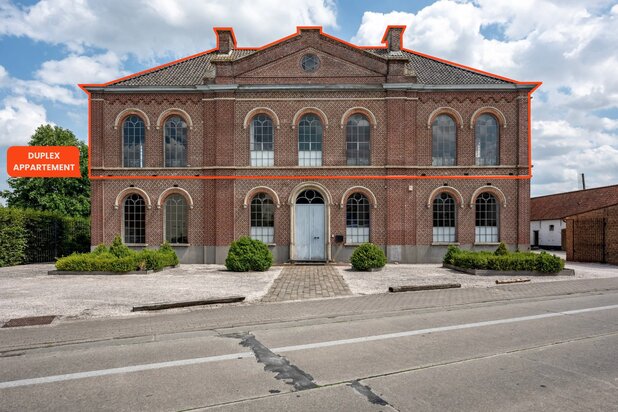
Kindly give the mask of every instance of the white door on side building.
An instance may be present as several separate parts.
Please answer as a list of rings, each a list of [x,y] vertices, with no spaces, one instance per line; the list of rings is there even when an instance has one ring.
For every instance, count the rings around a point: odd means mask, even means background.
[[[295,207],[295,236],[296,260],[311,261],[322,261],[326,260],[325,251],[325,207],[323,197],[317,192],[312,190],[308,190],[299,194]]]

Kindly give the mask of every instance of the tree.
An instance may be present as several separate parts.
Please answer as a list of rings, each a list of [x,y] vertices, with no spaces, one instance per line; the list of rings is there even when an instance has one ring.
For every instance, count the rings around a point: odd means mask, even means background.
[[[11,190],[6,190],[0,193],[1,197],[5,198],[9,207],[25,208],[62,213],[67,216],[75,216],[90,217],[90,182],[88,178],[88,154],[87,145],[81,141],[69,130],[57,126],[41,125],[37,129],[29,141],[29,146],[75,146],[79,148],[80,154],[80,164],[81,178],[9,178],[8,183]]]

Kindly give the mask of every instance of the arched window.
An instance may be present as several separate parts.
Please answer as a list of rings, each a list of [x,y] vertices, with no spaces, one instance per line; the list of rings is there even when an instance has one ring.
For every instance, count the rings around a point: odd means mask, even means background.
[[[370,207],[369,202],[366,196],[360,193],[354,193],[348,198],[346,206],[346,244],[357,244],[369,242],[370,226]]]
[[[166,198],[164,207],[165,223],[164,232],[165,230],[165,241],[173,244],[188,244],[188,233],[187,204],[185,198],[179,194],[172,194]]]
[[[347,123],[346,133],[347,155],[347,165],[370,165],[370,124],[366,116],[359,114],[354,114],[349,119]]]
[[[126,118],[123,123],[123,167],[143,167],[144,157],[145,128],[143,120],[139,117],[135,115],[131,115]]]
[[[274,243],[274,204],[272,198],[268,195],[264,193],[259,193],[251,200],[251,238],[259,240],[265,243]]]
[[[187,164],[187,124],[180,116],[172,116],[165,121],[164,134],[165,132],[165,167],[185,167]]]
[[[140,195],[133,193],[126,197],[124,203],[123,223],[124,231],[124,243],[131,244],[145,244],[145,212],[146,208],[144,200]]]
[[[299,166],[322,166],[322,144],[323,136],[322,123],[319,117],[314,114],[306,114],[300,119],[298,130],[298,151]]]
[[[499,157],[499,129],[497,120],[494,116],[487,114],[483,114],[476,119],[475,132],[475,149],[476,165],[482,166],[497,165]]]
[[[456,162],[456,125],[454,120],[448,115],[444,114],[437,116],[432,125],[432,166],[453,166]]]
[[[251,166],[274,166],[274,149],[273,145],[274,141],[273,130],[273,123],[271,118],[264,114],[259,114],[253,118],[250,128],[250,140]]]
[[[477,198],[475,204],[476,213],[475,226],[475,243],[496,243],[499,241],[498,220],[498,204],[495,197],[491,193],[483,192]]]
[[[448,193],[442,192],[433,200],[433,242],[438,243],[451,243],[456,241],[456,205],[452,196]]]

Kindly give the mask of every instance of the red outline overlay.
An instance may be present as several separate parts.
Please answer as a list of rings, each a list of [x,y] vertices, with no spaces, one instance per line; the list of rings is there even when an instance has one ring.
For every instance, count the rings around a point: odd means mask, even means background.
[[[171,179],[242,180],[323,180],[327,179],[346,180],[370,179],[375,180],[410,180],[441,179],[532,179],[532,153],[531,96],[542,84],[542,82],[522,82],[444,59],[408,49],[403,47],[403,35],[407,26],[395,25],[388,25],[381,40],[382,46],[359,46],[323,32],[322,26],[297,26],[297,32],[260,47],[237,47],[236,38],[232,27],[213,27],[216,34],[220,31],[231,31],[234,49],[260,51],[300,35],[302,30],[318,30],[321,35],[353,48],[361,50],[368,49],[387,49],[386,38],[388,31],[392,28],[402,28],[401,45],[401,50],[443,63],[519,85],[535,85],[528,93],[528,103],[527,107],[528,123],[528,174],[515,176],[507,175],[484,175],[468,176],[434,175],[430,176],[406,175],[374,175],[360,176],[348,175],[334,176],[294,175],[290,176],[280,175],[246,175],[192,176],[185,175],[173,176],[145,176],[141,175],[129,176],[99,176],[92,176],[91,171],[91,92],[86,88],[91,87],[105,87],[121,81],[159,70],[168,66],[207,54],[219,49],[219,38],[217,34],[217,43],[214,48],[182,58],[101,84],[77,84],[88,96],[88,177],[93,180],[144,179]],[[467,166],[461,166],[463,170]]]

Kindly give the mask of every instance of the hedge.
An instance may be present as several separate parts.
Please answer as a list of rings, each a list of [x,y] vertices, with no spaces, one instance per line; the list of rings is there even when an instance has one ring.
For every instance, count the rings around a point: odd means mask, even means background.
[[[364,243],[357,247],[352,253],[351,260],[352,267],[356,270],[361,271],[366,271],[372,269],[376,269],[385,266],[386,262],[386,257],[382,249],[371,243]]]
[[[173,249],[167,244],[162,245],[158,250],[146,249],[139,251],[132,250],[122,243],[118,235],[114,240],[113,244],[109,247],[103,244],[97,246],[91,253],[75,253],[66,257],[60,258],[56,263],[56,269],[64,271],[82,271],[86,272],[95,271],[124,272],[143,270],[160,270],[168,266],[173,266],[177,265],[179,261],[177,256]]]
[[[466,269],[481,269],[501,271],[535,271],[545,273],[556,273],[561,271],[564,267],[564,260],[556,256],[543,252],[539,253],[525,252],[509,252],[501,245],[496,252],[486,252],[488,251],[475,252],[462,250],[455,246],[449,246],[446,255],[444,256],[443,263],[448,264]]]
[[[60,214],[49,212],[44,212],[27,209],[8,208],[0,207],[0,266],[4,266],[51,261],[58,257],[68,255],[74,252],[87,252],[90,248],[90,224],[88,219],[73,217],[67,217]]]

